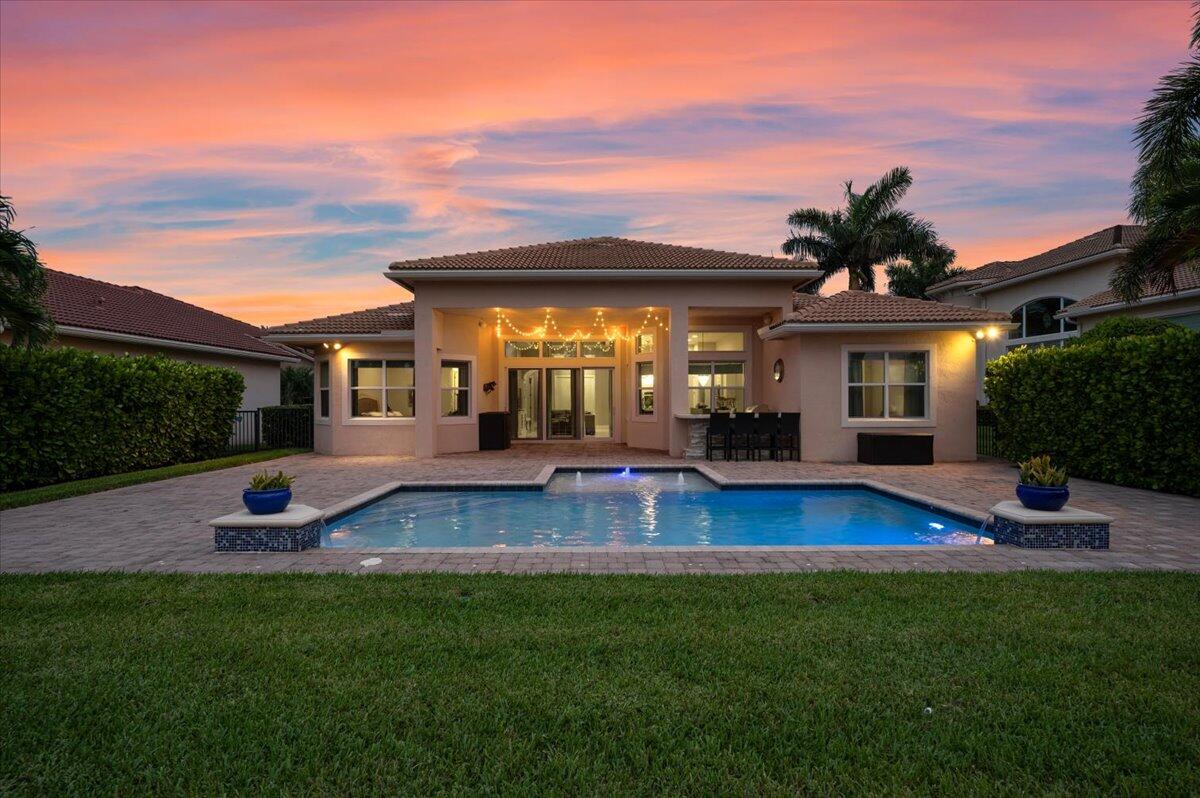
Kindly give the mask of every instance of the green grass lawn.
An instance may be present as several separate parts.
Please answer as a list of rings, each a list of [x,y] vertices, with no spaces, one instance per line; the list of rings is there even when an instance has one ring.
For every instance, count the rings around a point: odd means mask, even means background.
[[[363,794],[845,794],[1196,794],[1200,787],[1200,577],[1175,574],[832,574],[725,577],[94,575],[0,576],[0,794],[282,793]]]
[[[213,459],[62,483],[0,494],[0,510],[36,504],[133,485],[260,462],[309,451],[309,449],[292,448],[250,452]]]

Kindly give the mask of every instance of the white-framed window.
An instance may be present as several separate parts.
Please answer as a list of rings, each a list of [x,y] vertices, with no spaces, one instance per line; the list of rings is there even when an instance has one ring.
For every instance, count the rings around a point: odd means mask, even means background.
[[[350,414],[352,418],[415,418],[415,398],[414,361],[393,359],[351,359],[349,363]]]
[[[541,341],[506,340],[504,346],[504,353],[506,358],[538,358],[541,354]]]
[[[634,346],[635,354],[639,355],[648,354],[654,354],[656,346],[655,331],[638,332],[635,336]]]
[[[655,414],[655,363],[651,360],[635,362],[637,397],[637,415],[644,416],[650,416]]]
[[[470,362],[443,360],[441,364],[440,389],[441,397],[441,417],[454,418],[466,417],[470,415]]]
[[[595,341],[582,341],[580,345],[580,356],[584,358],[616,358],[616,352],[615,341],[609,340],[597,340]]]
[[[745,350],[745,333],[741,331],[688,331],[687,346],[689,352],[740,352]]]
[[[688,392],[689,412],[695,414],[718,412],[739,412],[745,410],[745,364],[740,361],[693,361],[688,363]]]
[[[930,352],[926,350],[853,350],[846,352],[845,363],[846,416],[849,421],[878,420],[926,420],[930,418]]]
[[[1044,344],[1061,345],[1062,341],[1078,336],[1077,324],[1068,320],[1055,318],[1055,314],[1064,308],[1074,303],[1073,299],[1060,296],[1038,298],[1025,303],[1012,312],[1011,320],[1019,326],[1009,331],[1008,337],[1009,341],[1008,350],[1024,344]]]
[[[318,362],[318,400],[317,404],[318,412],[318,417],[322,419],[328,419],[330,415],[330,396],[331,374],[331,365],[329,359],[325,359]]]
[[[542,356],[548,358],[574,358],[578,356],[578,342],[574,340],[547,340],[542,342]]]

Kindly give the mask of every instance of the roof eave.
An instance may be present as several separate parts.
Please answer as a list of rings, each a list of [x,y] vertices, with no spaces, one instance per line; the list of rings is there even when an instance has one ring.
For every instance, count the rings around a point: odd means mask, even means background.
[[[277,354],[212,345],[181,341],[170,339],[67,325],[56,325],[56,333],[75,337],[178,349],[228,355],[247,358],[296,363],[301,362],[299,357],[281,352]]]
[[[986,278],[970,280],[960,280],[940,286],[931,286],[926,289],[926,293],[932,295],[938,294],[952,289],[984,284],[990,281]]]
[[[418,270],[390,269],[382,274],[412,292],[414,280],[483,280],[492,279],[529,280],[599,278],[617,278],[639,280],[707,279],[791,279],[796,281],[792,287],[800,287],[823,275],[821,269],[790,269],[786,268],[756,269],[745,268],[741,269],[422,269]]]
[[[1051,267],[1008,278],[987,282],[968,292],[972,294],[980,294],[1041,278],[1041,277],[1081,267],[1117,256],[1126,255],[1131,251],[1126,247],[1116,247],[1100,253],[1076,259]]]
[[[1008,330],[1019,326],[1010,321],[990,320],[972,320],[966,321],[923,322],[816,323],[806,322],[782,322],[775,325],[761,328],[757,332],[763,341],[805,333],[863,332],[954,331],[973,331],[989,327]]]
[[[264,340],[282,343],[294,343],[298,344],[311,343],[318,344],[331,341],[410,341],[414,339],[414,332],[410,330],[376,332],[374,333],[303,332],[291,333],[269,333],[263,336]]]
[[[1091,306],[1072,311],[1070,306],[1055,314],[1055,318],[1066,318],[1071,319],[1083,316],[1115,312],[1126,308],[1137,307],[1182,299],[1186,299],[1200,296],[1200,288],[1195,288],[1149,297],[1143,297],[1132,303],[1126,303],[1122,301],[1110,302],[1103,305]]]

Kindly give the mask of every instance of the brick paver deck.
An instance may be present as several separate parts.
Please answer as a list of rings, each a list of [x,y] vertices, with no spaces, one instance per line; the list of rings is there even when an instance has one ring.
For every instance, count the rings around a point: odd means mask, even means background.
[[[1000,545],[946,549],[820,548],[786,551],[723,550],[603,551],[546,550],[535,552],[372,554],[324,549],[282,554],[215,553],[209,520],[240,508],[240,491],[259,464],[119,489],[0,513],[0,570],[18,572],[108,569],[201,572],[340,571],[390,571],[650,573],[732,573],[839,569],[1000,571],[1035,568],[1067,570],[1154,569],[1200,571],[1200,499],[1072,479],[1072,504],[1114,516],[1109,551],[1032,551]],[[507,451],[445,456],[430,460],[396,457],[333,457],[305,454],[274,461],[268,465],[297,475],[294,501],[323,508],[390,481],[534,479],[546,464],[679,463],[663,454],[610,445],[547,444],[519,446]],[[916,467],[885,467],[850,464],[782,463],[712,463],[713,468],[734,479],[872,479],[983,512],[998,501],[1012,497],[1015,471],[1005,463],[983,462]]]

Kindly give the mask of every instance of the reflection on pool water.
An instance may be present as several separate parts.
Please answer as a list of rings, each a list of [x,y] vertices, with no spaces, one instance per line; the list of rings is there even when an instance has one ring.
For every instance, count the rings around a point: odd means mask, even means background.
[[[502,490],[399,492],[351,513],[327,528],[321,546],[339,548],[648,546],[791,546],[989,544],[993,541],[965,522],[864,489],[786,489],[720,490],[694,472],[582,472],[557,474],[543,491],[506,491]]]

